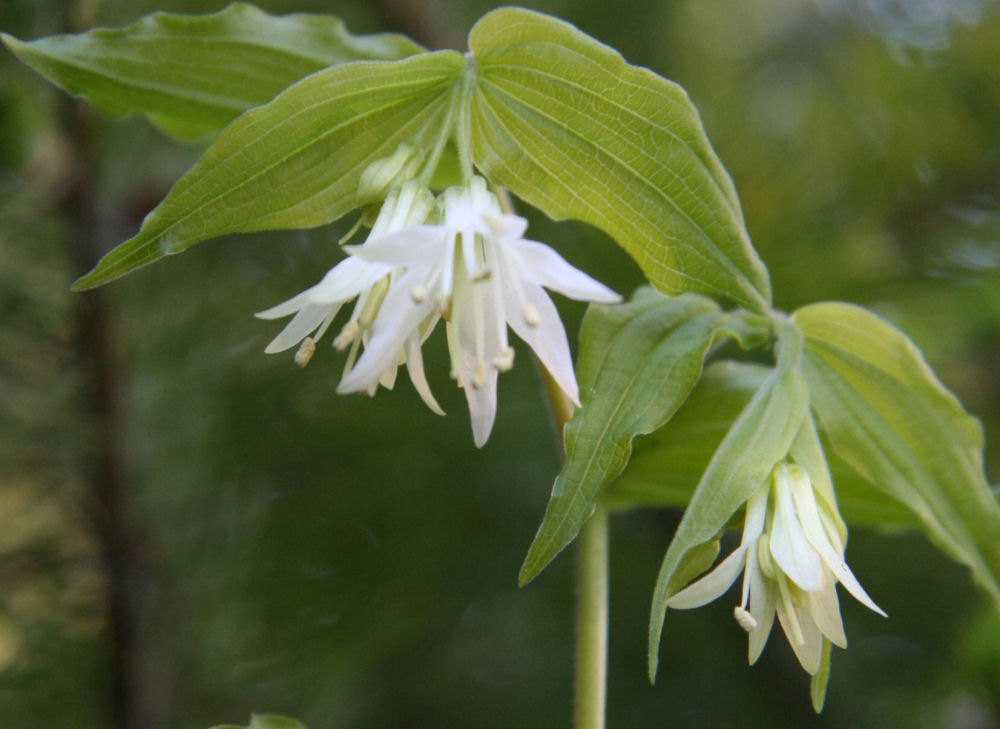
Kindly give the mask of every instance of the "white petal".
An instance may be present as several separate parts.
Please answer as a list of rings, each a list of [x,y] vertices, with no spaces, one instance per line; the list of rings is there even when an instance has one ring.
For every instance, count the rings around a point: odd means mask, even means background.
[[[768,497],[770,489],[770,482],[765,482],[757,491],[753,493],[747,502],[743,535],[741,544],[745,544],[751,541],[755,542],[763,532],[765,523]]]
[[[674,609],[690,609],[702,606],[716,599],[726,592],[744,568],[748,546],[744,545],[735,550],[706,575],[678,592],[666,601],[667,606]]]
[[[406,344],[406,363],[411,382],[426,405],[436,414],[441,415],[445,414],[433,395],[427,382],[424,369],[420,345],[421,339],[418,332],[408,338]]]
[[[370,239],[361,245],[345,246],[344,250],[357,258],[374,263],[379,263],[394,267],[400,266],[413,267],[429,267],[442,255],[449,238],[453,235],[448,229],[434,225],[417,225],[404,228],[376,239]]]
[[[572,266],[554,250],[544,243],[528,240],[511,240],[507,244],[521,278],[532,283],[540,285],[574,299],[604,303],[615,303],[621,301],[621,297],[598,281]]]
[[[816,551],[808,541],[799,521],[791,491],[790,478],[786,467],[779,467],[774,478],[775,492],[775,515],[770,536],[770,551],[778,567],[799,587],[808,592],[822,589],[822,562]]]
[[[327,273],[321,281],[303,294],[313,303],[340,303],[351,299],[368,289],[391,272],[391,267],[381,264],[371,263],[351,256],[345,259]]]
[[[799,468],[791,471],[791,489],[797,511],[802,521],[805,537],[836,577],[857,600],[870,609],[886,617],[888,615],[871,599],[850,570],[841,553],[830,543],[830,535],[822,523],[809,479]]]
[[[476,282],[470,281],[462,271],[456,281],[452,318],[454,346],[458,349],[455,363],[469,406],[475,444],[480,447],[486,442],[494,424],[497,406],[496,390],[498,373],[492,363],[500,352],[502,345],[498,336],[498,318],[503,313],[496,310],[495,288],[500,284],[493,278]],[[477,388],[477,370],[484,369],[485,380]]]
[[[486,373],[486,379],[482,386],[475,388],[469,380],[463,380],[463,385],[469,408],[475,446],[482,447],[488,439],[494,424],[497,408],[497,370],[489,366]]]
[[[771,632],[775,615],[776,597],[773,590],[768,588],[768,584],[760,570],[756,554],[756,544],[747,559],[747,573],[750,577],[749,596],[749,609],[751,615],[757,623],[757,628],[748,635],[748,661],[751,666],[757,661],[766,643]]]
[[[431,297],[418,304],[413,301],[412,290],[423,279],[424,271],[408,271],[390,288],[368,333],[369,339],[363,354],[353,368],[341,381],[337,389],[337,393],[367,391],[377,383],[385,370],[395,364],[405,341],[419,326],[420,322],[429,314],[436,304]]]
[[[843,626],[836,590],[832,576],[828,571],[824,571],[824,586],[822,590],[807,594],[807,609],[820,631],[834,644],[841,648],[846,648],[847,641]]]
[[[488,211],[482,213],[482,217],[487,226],[491,236],[509,241],[521,239],[526,231],[528,224],[526,219],[514,214],[504,213],[496,213]]]
[[[502,267],[502,277],[504,290],[505,316],[508,323],[518,336],[528,344],[565,394],[576,404],[580,405],[578,387],[575,376],[569,345],[564,328],[554,304],[539,286],[532,284],[522,285],[526,303],[534,307],[540,317],[536,326],[531,326],[525,321],[523,309],[516,295],[506,267]]]
[[[308,302],[309,288],[293,297],[275,306],[260,312],[255,313],[255,317],[268,320],[286,317],[297,312],[305,306]]]
[[[327,305],[313,305],[309,304],[302,307],[292,319],[278,335],[265,349],[266,353],[271,354],[284,351],[294,346],[314,331],[329,317],[335,316],[339,306]]]
[[[782,601],[778,599],[776,607],[779,621],[797,658],[804,670],[812,676],[819,668],[822,651],[822,634],[806,611],[799,609],[794,610],[803,635],[803,643],[797,643],[794,637],[794,632],[791,628],[789,619]]]

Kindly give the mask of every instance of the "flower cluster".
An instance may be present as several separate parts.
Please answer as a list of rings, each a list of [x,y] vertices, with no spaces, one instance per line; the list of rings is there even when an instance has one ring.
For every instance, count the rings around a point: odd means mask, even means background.
[[[580,403],[567,337],[556,309],[543,287],[579,300],[614,304],[621,297],[569,264],[547,245],[522,238],[528,226],[524,218],[505,212],[482,178],[474,176],[468,185],[449,188],[437,199],[417,181],[409,181],[388,195],[364,244],[345,247],[350,256],[328,272],[321,282],[288,301],[257,315],[265,319],[295,316],[265,351],[279,352],[301,343],[296,361],[304,365],[343,304],[357,297],[352,316],[333,342],[337,348],[351,348],[347,370],[337,392],[374,392],[379,384],[392,388],[398,367],[405,363],[415,388],[432,411],[442,413],[426,381],[420,347],[441,318],[446,318],[452,377],[465,390],[476,446],[486,443],[497,413],[497,374],[513,367],[514,351],[508,342],[508,326],[529,345],[568,398]]]
[[[672,596],[667,602],[668,607],[679,609],[699,607],[721,596],[743,571],[741,603],[734,609],[734,617],[749,634],[748,660],[752,665],[759,656],[769,636],[776,615],[802,667],[810,674],[815,674],[820,665],[824,637],[836,646],[847,647],[835,585],[839,581],[861,604],[882,615],[886,615],[870,598],[844,561],[844,532],[836,507],[817,495],[808,473],[795,464],[778,464],[771,477],[747,502],[743,535],[740,545],[711,572]]]

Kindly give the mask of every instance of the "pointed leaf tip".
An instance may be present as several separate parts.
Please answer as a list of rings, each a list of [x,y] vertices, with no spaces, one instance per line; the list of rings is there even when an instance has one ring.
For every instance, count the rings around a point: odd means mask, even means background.
[[[485,15],[470,32],[469,41],[478,72],[471,113],[474,163],[489,177],[556,219],[580,219],[605,231],[634,257],[652,284],[670,295],[693,289],[726,297],[760,314],[770,309],[771,289],[767,270],[751,244],[733,183],[709,142],[698,113],[683,88],[645,68],[628,64],[619,53],[564,21],[522,8],[502,8]]]
[[[581,327],[581,346],[577,364],[583,406],[577,409],[565,429],[566,461],[555,481],[545,515],[518,576],[522,585],[530,581],[574,538],[589,517],[598,494],[626,467],[633,437],[659,428],[682,404],[700,376],[704,357],[725,317],[713,301],[695,294],[669,298],[647,288],[639,290],[631,302],[618,306],[591,306]]]

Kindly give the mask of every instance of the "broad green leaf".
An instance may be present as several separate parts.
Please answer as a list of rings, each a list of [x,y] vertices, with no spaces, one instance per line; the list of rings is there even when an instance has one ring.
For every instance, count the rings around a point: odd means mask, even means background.
[[[980,425],[938,381],[913,343],[888,323],[862,308],[840,303],[823,303],[802,308],[793,315],[807,340],[803,366],[812,397],[812,405],[836,453],[860,475],[914,512],[932,539],[951,556],[969,566],[978,582],[1000,603],[1000,507],[984,476],[982,459],[983,437]]]
[[[614,508],[623,509],[638,505],[682,508],[687,505],[701,476],[728,430],[772,370],[769,366],[725,360],[708,364],[699,382],[688,399],[668,423],[650,435],[635,439],[628,466],[608,490]],[[824,447],[840,511],[850,524],[912,528],[920,525],[911,512],[893,499],[872,488],[828,448]]]
[[[97,29],[82,34],[52,36],[25,43],[4,33],[3,42],[22,60],[69,93],[82,96],[111,117],[144,112],[157,124],[178,137],[195,138],[218,132],[241,112],[271,100],[277,93],[306,76],[325,67],[356,60],[395,60],[423,51],[419,45],[398,34],[351,35],[337,17],[308,14],[272,16],[248,4],[234,3],[221,12],[205,15],[152,14],[122,29]]]
[[[90,273],[76,282],[75,289],[97,286],[166,255],[180,252],[202,240],[227,233],[316,226],[333,221],[358,206],[357,192],[360,175],[373,161],[391,155],[403,141],[426,147],[434,143],[451,110],[454,85],[465,64],[462,54],[452,51],[421,54],[398,62],[358,62],[338,65],[308,76],[265,105],[250,110],[233,122],[145,219],[138,234],[109,252]]]
[[[756,312],[768,311],[771,295],[767,271],[750,243],[733,184],[708,141],[697,112],[682,88],[645,68],[629,65],[617,52],[562,21],[525,9],[505,8],[487,14],[472,29],[468,43],[475,58],[476,83],[472,92],[471,129],[474,162],[489,178],[556,219],[573,218],[585,221],[607,232],[635,258],[652,284],[667,294],[696,290],[724,296]]]
[[[777,365],[761,384],[730,428],[712,457],[698,484],[661,565],[653,595],[649,635],[649,677],[654,680],[658,662],[658,648],[666,611],[666,601],[678,586],[675,574],[685,562],[689,553],[715,538],[734,514],[769,475],[775,464],[787,455],[808,408],[809,395],[800,370],[802,344],[800,336],[793,326],[782,321],[778,327],[778,346]]]
[[[519,574],[522,585],[532,579],[553,557],[573,539],[592,511],[593,503],[602,488],[621,472],[628,460],[632,440],[637,434],[649,432],[663,424],[680,406],[700,376],[705,355],[714,338],[716,329],[726,317],[712,300],[693,293],[670,299],[648,289],[641,289],[632,302],[621,306],[591,306],[581,327],[581,343],[578,362],[582,407],[577,409],[564,430],[566,460],[556,479],[544,518]]]

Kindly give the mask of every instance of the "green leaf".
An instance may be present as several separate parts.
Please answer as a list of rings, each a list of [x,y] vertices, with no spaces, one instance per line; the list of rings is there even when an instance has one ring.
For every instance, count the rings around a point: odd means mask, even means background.
[[[644,68],[629,65],[617,52],[562,21],[525,9],[505,8],[487,14],[472,29],[468,43],[474,55],[477,78],[472,96],[471,129],[474,162],[486,176],[556,219],[575,218],[592,224],[608,233],[634,257],[652,284],[669,295],[696,289],[727,297],[756,312],[767,312],[771,298],[769,276],[749,240],[733,184],[708,141],[697,112],[681,87]]]
[[[249,110],[226,129],[143,222],[139,233],[107,254],[91,272],[76,282],[75,290],[97,286],[169,254],[177,253],[204,239],[229,233],[270,229],[311,227],[331,222],[360,205],[357,196],[359,177],[369,164],[394,152],[402,141],[426,147],[435,141],[451,109],[455,83],[464,68],[464,57],[453,50],[422,54],[397,62],[358,62],[339,65],[310,75],[265,105]]]
[[[969,566],[976,580],[1000,603],[1000,507],[984,476],[982,457],[983,437],[980,425],[938,381],[913,343],[890,324],[861,308],[841,303],[822,303],[802,308],[793,315],[807,340],[803,366],[812,397],[812,404],[835,452],[861,476],[912,511],[933,540],[952,557]]]
[[[424,50],[400,34],[351,35],[337,17],[307,14],[273,16],[244,3],[234,3],[221,12],[207,15],[152,14],[122,29],[99,29],[78,35],[57,35],[26,43],[3,33],[3,42],[23,61],[70,93],[82,96],[111,117],[144,112],[157,124],[178,137],[195,138],[215,133],[247,109],[269,101],[283,89],[306,76],[325,67],[356,60],[396,60]]]
[[[775,464],[786,456],[799,430],[808,407],[809,395],[800,370],[802,344],[797,329],[782,321],[778,327],[778,344],[777,365],[756,391],[733,424],[712,457],[694,493],[663,560],[654,590],[649,633],[649,677],[654,681],[658,662],[658,648],[666,610],[666,601],[679,585],[675,575],[691,551],[714,539],[736,512],[769,475]]]
[[[632,440],[637,434],[647,433],[661,426],[680,406],[700,376],[705,355],[714,338],[717,327],[726,317],[713,301],[693,293],[669,299],[648,288],[641,289],[629,304],[618,306],[591,306],[582,325],[578,365],[582,407],[577,409],[564,430],[566,461],[556,481],[542,522],[520,572],[521,585],[529,581],[574,538],[592,511],[593,503],[602,488],[621,472],[628,460]]]
[[[628,466],[608,490],[612,507],[625,510],[636,505],[682,508],[690,501],[696,485],[729,428],[773,369],[763,365],[723,360],[707,366],[698,384],[688,399],[669,422],[650,435],[636,439]],[[824,448],[841,514],[853,525],[871,525],[905,528],[919,527],[919,521],[897,501],[872,488],[828,448]]]

